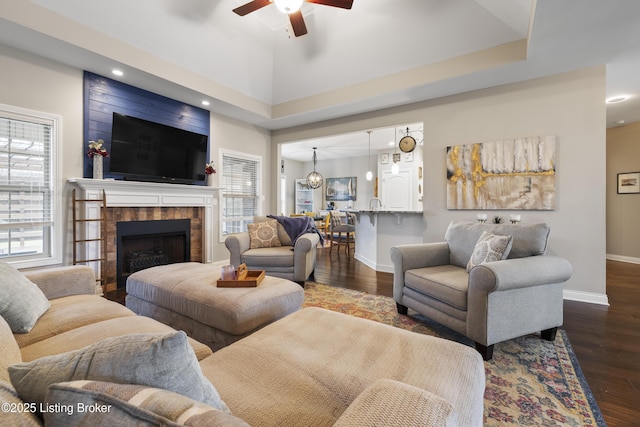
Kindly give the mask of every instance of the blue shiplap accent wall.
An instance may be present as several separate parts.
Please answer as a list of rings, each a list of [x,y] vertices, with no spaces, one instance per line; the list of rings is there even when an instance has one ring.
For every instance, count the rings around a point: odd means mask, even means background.
[[[88,178],[92,177],[92,160],[86,155],[88,140],[104,139],[106,151],[111,152],[111,139],[112,113],[115,112],[210,136],[210,116],[209,111],[190,105],[95,74],[84,71],[84,140],[82,145],[84,162],[83,167],[83,177]],[[104,178],[121,178],[109,173],[110,167],[110,157],[105,157],[104,162]],[[210,146],[206,157],[210,159]]]

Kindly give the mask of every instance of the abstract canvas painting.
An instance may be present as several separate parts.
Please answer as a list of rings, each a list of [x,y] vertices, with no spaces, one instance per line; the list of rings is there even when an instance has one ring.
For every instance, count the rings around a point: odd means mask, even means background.
[[[343,177],[339,178],[326,178],[326,190],[325,199],[328,201],[348,201],[350,200],[355,201],[357,196],[357,177]]]
[[[554,135],[543,137],[531,137],[447,147],[447,209],[467,209],[554,210],[556,202],[556,170],[555,153],[556,143]]]

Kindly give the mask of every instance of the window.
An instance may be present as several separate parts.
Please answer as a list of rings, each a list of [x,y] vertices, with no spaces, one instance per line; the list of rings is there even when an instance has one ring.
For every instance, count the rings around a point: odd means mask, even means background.
[[[54,223],[59,216],[56,208],[55,185],[58,180],[54,178],[54,149],[56,145],[60,119],[58,116],[26,110],[0,104],[0,260],[18,264],[21,268],[61,262],[61,251],[56,249],[56,243],[60,242],[61,226],[54,233]]]
[[[230,234],[246,231],[248,224],[253,222],[253,217],[260,214],[261,186],[260,178],[261,174],[261,157],[224,150],[221,150],[221,173],[220,180],[222,197],[220,217],[220,240],[224,241],[225,237]]]

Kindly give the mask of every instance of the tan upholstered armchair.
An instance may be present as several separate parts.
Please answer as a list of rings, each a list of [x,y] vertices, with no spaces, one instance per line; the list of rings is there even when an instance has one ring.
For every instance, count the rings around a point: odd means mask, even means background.
[[[547,224],[490,224],[454,221],[450,224],[443,242],[395,246],[391,250],[391,257],[394,267],[393,293],[399,313],[406,314],[410,308],[472,339],[485,360],[491,359],[494,343],[541,331],[542,338],[554,341],[557,328],[563,324],[563,307],[562,284],[572,276],[572,268],[568,261],[560,257],[545,255],[550,228]],[[505,249],[506,258],[480,264],[467,271],[467,265],[472,256],[482,255],[482,251],[476,244],[484,231],[498,235],[512,237]]]
[[[267,275],[283,278],[294,281],[304,287],[304,281],[311,276],[315,268],[316,258],[316,248],[320,239],[319,234],[315,232],[302,234],[293,245],[292,239],[287,233],[282,225],[277,223],[277,233],[281,246],[250,249],[251,240],[248,232],[239,233],[228,236],[225,240],[225,245],[230,253],[230,263],[235,266],[245,263],[250,270],[265,270]],[[254,218],[254,223],[268,221],[268,217],[258,216]]]

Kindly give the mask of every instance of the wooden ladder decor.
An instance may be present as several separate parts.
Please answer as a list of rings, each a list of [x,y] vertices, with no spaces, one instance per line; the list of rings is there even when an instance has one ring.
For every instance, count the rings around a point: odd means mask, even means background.
[[[98,199],[81,199],[76,197],[76,189],[74,189],[72,198],[73,202],[72,213],[73,235],[72,255],[73,259],[73,265],[95,263],[99,263],[99,272],[96,276],[96,281],[101,287],[103,294],[106,294],[106,278],[105,280],[106,260],[105,247],[107,230],[106,225],[106,195],[104,189],[102,192],[102,197]],[[98,217],[90,218],[85,217],[87,213],[86,205],[90,203],[94,203],[98,206],[100,213]],[[97,257],[87,257],[89,245],[99,243],[99,251]],[[87,238],[87,223],[95,223],[97,237]],[[77,211],[82,208],[82,215]]]

